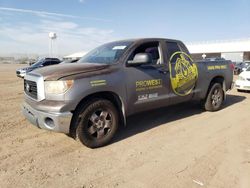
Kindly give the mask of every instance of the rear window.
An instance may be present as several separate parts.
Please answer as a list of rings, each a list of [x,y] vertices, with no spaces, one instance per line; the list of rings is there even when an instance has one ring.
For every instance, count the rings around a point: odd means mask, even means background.
[[[172,55],[176,52],[182,51],[181,50],[176,42],[166,42],[167,46],[167,53],[169,54],[167,54],[169,58],[170,59]],[[175,57],[171,59],[171,63],[175,63],[176,61],[177,56],[175,56]]]

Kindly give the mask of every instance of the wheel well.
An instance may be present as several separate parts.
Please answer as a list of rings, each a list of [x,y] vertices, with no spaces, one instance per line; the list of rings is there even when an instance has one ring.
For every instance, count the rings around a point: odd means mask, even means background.
[[[119,120],[120,120],[119,124],[124,125],[125,125],[125,117],[124,106],[120,98],[117,94],[114,93],[109,91],[104,91],[106,92],[99,92],[91,94],[83,98],[78,104],[75,109],[72,113],[73,113],[73,117],[71,121],[70,130],[70,135],[73,137],[75,137],[76,130],[75,123],[76,120],[75,113],[78,109],[78,108],[83,107],[88,104],[89,101],[96,99],[104,99],[108,100],[113,103],[118,111],[119,115]]]
[[[206,96],[207,96],[211,88],[214,83],[218,83],[221,84],[221,85],[223,89],[223,95],[224,95],[223,99],[225,99],[225,86],[224,77],[220,76],[218,76],[214,77],[211,81],[208,89],[207,92]]]
[[[214,83],[220,83],[222,87],[224,83],[224,77],[220,76],[217,76],[215,77],[211,80],[210,85],[212,85]]]

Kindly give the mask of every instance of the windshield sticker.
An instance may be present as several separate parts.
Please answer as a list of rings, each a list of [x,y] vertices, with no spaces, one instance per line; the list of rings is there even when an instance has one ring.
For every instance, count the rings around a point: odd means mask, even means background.
[[[214,66],[208,66],[207,69],[210,70],[216,70],[227,69],[227,65],[216,65]]]
[[[136,81],[136,91],[142,91],[154,89],[162,88],[162,80],[160,79],[151,79],[153,80],[148,80]]]
[[[191,93],[195,86],[198,76],[198,71],[197,67],[193,62],[192,58],[187,54],[183,52],[175,52],[170,58],[169,66],[170,74],[171,85],[173,90],[177,95],[181,96],[185,96]],[[172,61],[176,59],[175,63]]]
[[[97,86],[102,86],[107,85],[106,82],[106,80],[93,80],[95,81],[90,81],[90,83],[92,87]]]
[[[111,49],[116,50],[123,50],[128,46],[123,46],[125,45],[121,46],[115,46]]]

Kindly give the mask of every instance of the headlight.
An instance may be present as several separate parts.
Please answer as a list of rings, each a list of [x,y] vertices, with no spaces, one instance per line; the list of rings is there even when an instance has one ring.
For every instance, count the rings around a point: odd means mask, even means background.
[[[62,80],[58,81],[45,81],[45,93],[48,94],[61,94],[66,92],[73,84],[73,80],[67,80],[63,81]]]
[[[241,76],[240,77],[239,75],[238,80],[245,81],[245,78]]]

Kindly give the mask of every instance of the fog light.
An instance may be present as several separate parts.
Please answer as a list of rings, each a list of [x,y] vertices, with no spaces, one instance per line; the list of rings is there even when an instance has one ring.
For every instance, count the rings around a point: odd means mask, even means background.
[[[45,118],[45,123],[48,128],[54,128],[55,126],[53,119],[52,119],[48,117]]]

